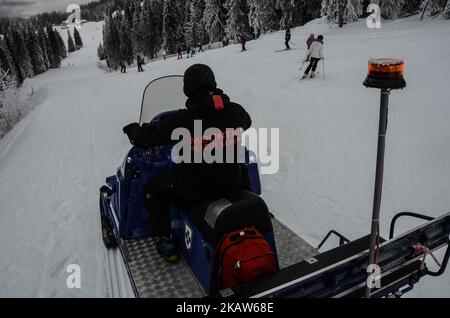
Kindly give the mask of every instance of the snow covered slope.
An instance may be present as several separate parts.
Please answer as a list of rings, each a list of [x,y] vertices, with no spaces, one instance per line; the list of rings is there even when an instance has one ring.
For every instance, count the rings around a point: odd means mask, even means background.
[[[209,64],[216,73],[219,86],[252,114],[255,127],[280,128],[280,173],[263,177],[264,198],[277,217],[313,244],[317,244],[329,229],[335,229],[353,239],[368,233],[372,207],[379,103],[379,92],[362,87],[368,58],[387,56],[405,58],[407,89],[392,93],[386,159],[385,184],[382,211],[382,235],[387,236],[389,220],[397,211],[410,210],[437,216],[450,210],[450,149],[448,142],[450,135],[450,92],[448,86],[450,39],[450,22],[438,20],[420,22],[416,16],[407,19],[386,23],[378,30],[369,30],[363,21],[338,29],[330,28],[319,20],[294,30],[292,40],[301,46],[298,50],[276,53],[284,44],[284,33],[277,32],[248,43],[248,51],[240,54],[238,45],[196,55],[193,59],[159,61],[146,65],[144,74],[131,67],[127,74],[106,73],[97,68],[96,48],[101,39],[101,23],[87,23],[80,31],[86,46],[66,59],[61,67],[34,78],[36,109],[0,141],[0,256],[0,296],[23,296],[98,297],[128,295],[126,291],[118,291],[110,281],[110,263],[114,263],[114,257],[107,254],[102,245],[98,214],[98,188],[120,163],[130,145],[121,131],[122,126],[138,120],[142,90],[151,79],[170,74],[182,74],[189,65],[199,62]],[[304,55],[304,41],[311,32],[325,35],[326,79],[299,81],[299,63]],[[411,296],[450,296],[450,274],[442,278],[425,280]],[[82,289],[68,289],[66,268],[70,263],[81,266]],[[399,224],[399,231],[413,226],[415,222]]]

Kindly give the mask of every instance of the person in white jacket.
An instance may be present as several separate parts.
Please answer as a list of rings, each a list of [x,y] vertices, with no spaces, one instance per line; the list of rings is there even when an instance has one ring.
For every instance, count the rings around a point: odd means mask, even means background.
[[[315,75],[315,72],[317,68],[318,64],[318,63],[323,57],[323,36],[319,35],[317,39],[312,43],[308,51],[308,56],[310,60],[310,63],[305,72],[303,78],[305,78],[309,75],[310,71],[312,71],[311,76],[312,79]]]

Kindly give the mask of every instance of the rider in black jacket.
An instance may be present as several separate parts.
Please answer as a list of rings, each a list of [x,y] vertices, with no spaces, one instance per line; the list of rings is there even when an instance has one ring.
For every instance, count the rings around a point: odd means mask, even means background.
[[[169,262],[174,262],[179,259],[171,235],[170,221],[167,200],[178,199],[194,201],[236,190],[241,187],[241,165],[237,161],[225,163],[226,153],[232,149],[237,154],[238,140],[234,140],[238,134],[232,136],[234,142],[228,142],[231,136],[225,133],[227,129],[234,129],[238,131],[247,130],[251,125],[250,117],[243,107],[230,101],[230,98],[217,88],[214,74],[208,66],[200,64],[196,64],[187,69],[184,75],[184,92],[187,97],[186,108],[172,113],[155,123],[146,123],[141,126],[136,123],[126,126],[123,130],[128,136],[132,144],[139,147],[146,148],[153,146],[178,143],[178,140],[171,140],[172,132],[177,128],[186,128],[191,133],[191,156],[193,160],[195,151],[203,151],[207,144],[222,139],[215,136],[194,136],[194,121],[201,121],[203,134],[207,128],[216,128],[223,133],[224,141],[219,143],[224,149],[224,162],[205,163],[203,156],[201,162],[195,163],[188,162],[177,164],[174,171],[157,176],[151,179],[144,188],[144,201],[152,216],[151,221],[154,227],[158,229],[161,239],[157,247],[159,253]],[[200,141],[200,148],[195,146],[195,141]]]

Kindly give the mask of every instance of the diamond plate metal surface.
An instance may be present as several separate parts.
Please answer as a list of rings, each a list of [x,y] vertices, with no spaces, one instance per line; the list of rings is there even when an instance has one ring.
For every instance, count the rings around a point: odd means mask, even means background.
[[[175,264],[169,264],[159,256],[156,250],[156,245],[157,239],[153,238],[124,241],[127,256],[130,269],[140,297],[145,298],[198,298],[206,296],[194,277],[186,263],[182,262]],[[317,251],[305,241],[277,220],[272,219],[280,267],[284,268],[301,261],[309,258],[317,254]]]
[[[156,250],[156,245],[157,239],[153,238],[146,238],[148,239],[132,240],[126,241],[125,244],[129,258],[129,264],[140,298],[197,298],[205,296],[201,289],[194,280],[187,265],[183,261],[176,264],[170,264],[160,257]]]
[[[308,243],[276,219],[273,219],[272,221],[277,249],[278,256],[280,268],[284,268],[302,261],[311,257],[318,254],[318,251],[314,248]]]

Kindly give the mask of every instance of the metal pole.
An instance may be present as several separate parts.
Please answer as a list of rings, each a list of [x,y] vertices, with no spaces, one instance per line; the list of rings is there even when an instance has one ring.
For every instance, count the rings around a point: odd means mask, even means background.
[[[385,140],[388,122],[388,107],[390,91],[389,89],[381,89],[381,101],[380,110],[379,127],[378,146],[377,155],[376,174],[372,220],[369,253],[369,265],[376,265],[376,252],[379,224],[380,210],[382,194],[383,179],[385,150]],[[371,298],[371,288],[368,283],[365,294],[366,298]],[[369,272],[367,276],[371,278],[373,273]]]

